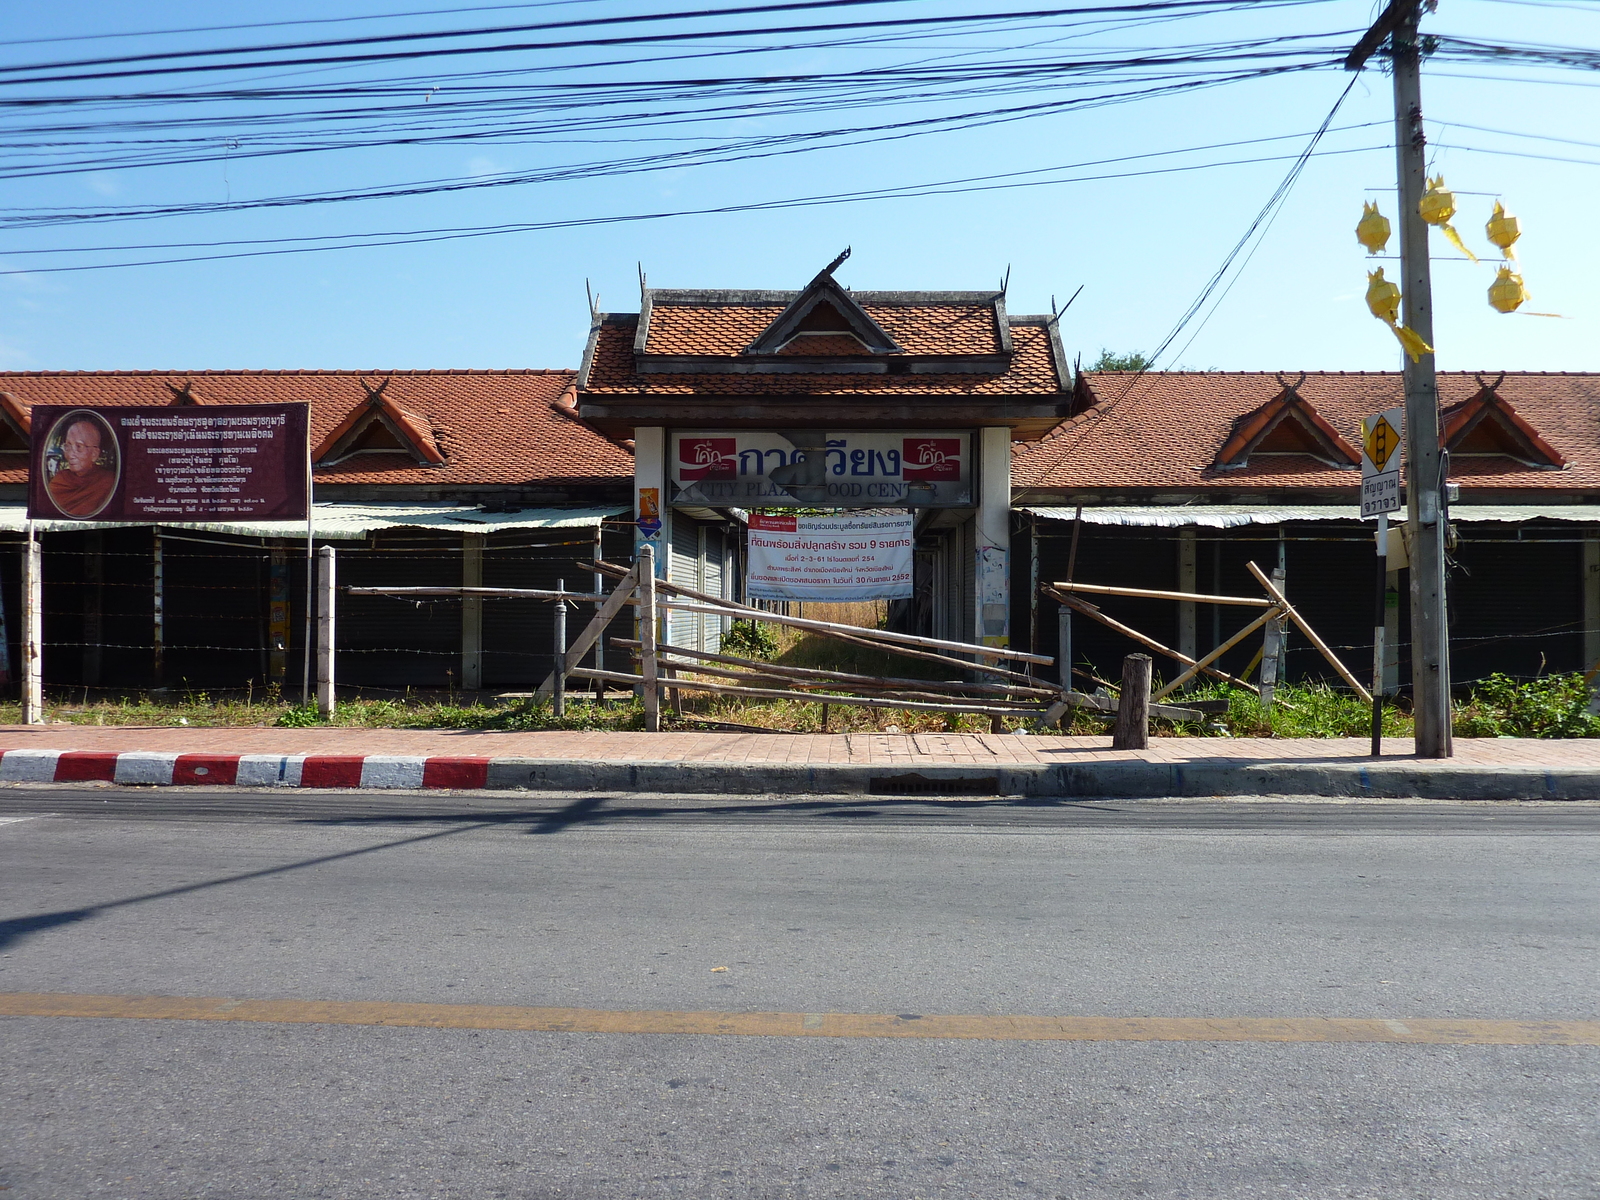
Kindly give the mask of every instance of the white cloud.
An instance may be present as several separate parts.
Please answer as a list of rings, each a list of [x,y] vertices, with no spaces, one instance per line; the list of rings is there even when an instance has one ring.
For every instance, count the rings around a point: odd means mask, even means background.
[[[89,189],[102,196],[114,196],[121,192],[122,188],[115,176],[107,173],[95,173],[86,176],[86,183]]]
[[[480,156],[470,159],[467,165],[468,174],[473,177],[482,177],[494,175],[500,173],[503,169],[498,163],[487,157]]]

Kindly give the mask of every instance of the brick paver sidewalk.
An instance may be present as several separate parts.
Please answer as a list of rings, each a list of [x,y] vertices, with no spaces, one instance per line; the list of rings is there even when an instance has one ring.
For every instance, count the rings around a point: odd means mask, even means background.
[[[1148,751],[1111,751],[1107,737],[940,734],[748,734],[727,732],[621,733],[597,732],[498,733],[431,730],[57,726],[0,726],[0,750],[44,750],[205,754],[478,756],[601,762],[730,762],[868,766],[1051,764],[1129,760],[1174,763],[1221,761],[1269,763],[1359,760],[1368,755],[1367,739],[1297,739],[1157,738]],[[1463,766],[1600,767],[1600,740],[1457,739],[1455,762]],[[1407,759],[1414,749],[1408,738],[1385,741],[1385,759]]]

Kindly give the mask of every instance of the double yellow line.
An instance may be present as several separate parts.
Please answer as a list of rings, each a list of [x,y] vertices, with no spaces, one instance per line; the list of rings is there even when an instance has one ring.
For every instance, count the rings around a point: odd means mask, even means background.
[[[776,1037],[963,1039],[1010,1041],[1324,1043],[1376,1043],[1414,1045],[1600,1046],[1600,1021],[1237,1017],[1215,1018],[679,1011],[619,1011],[578,1008],[459,1005],[353,1001],[319,1001],[38,993],[0,993],[0,1016],[23,1017],[240,1022],[579,1033]]]

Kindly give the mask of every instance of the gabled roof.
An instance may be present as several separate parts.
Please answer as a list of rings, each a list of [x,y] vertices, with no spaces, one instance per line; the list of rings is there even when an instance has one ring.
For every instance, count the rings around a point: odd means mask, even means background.
[[[813,419],[841,428],[868,424],[924,427],[1007,425],[1019,437],[1039,437],[1068,412],[1072,377],[1055,316],[1010,316],[1003,291],[873,292],[845,290],[828,269],[800,291],[668,290],[642,287],[639,313],[595,313],[577,385],[580,412],[598,427],[624,437],[637,426],[698,424],[708,428],[768,426],[796,405],[809,405]]]
[[[832,270],[848,255],[848,251],[817,275],[796,297],[742,352],[746,355],[769,355],[791,353],[828,355],[838,353],[898,354],[905,352],[894,340],[833,277]]]
[[[1016,490],[1062,494],[1153,493],[1168,494],[1286,490],[1354,493],[1359,485],[1353,474],[1302,455],[1254,455],[1243,468],[1218,469],[1216,448],[1226,442],[1240,418],[1259,410],[1282,394],[1285,383],[1274,373],[1212,372],[1085,372],[1078,402],[1088,405],[1037,442],[1014,446],[1013,483]],[[1507,373],[1494,389],[1568,466],[1561,474],[1530,467],[1509,456],[1452,455],[1451,479],[1470,489],[1600,492],[1600,374]],[[1400,373],[1309,373],[1295,390],[1348,446],[1358,446],[1361,419],[1405,403]],[[1442,404],[1451,410],[1484,389],[1474,373],[1440,372],[1438,382]]]
[[[1303,454],[1339,469],[1359,468],[1361,455],[1340,437],[1334,428],[1280,376],[1283,391],[1260,407],[1237,418],[1212,463],[1217,469],[1230,470],[1246,467],[1252,454]]]
[[[0,392],[0,453],[28,452],[31,444],[31,416],[29,410],[8,392]]]
[[[1495,389],[1499,383],[1487,384],[1479,376],[1480,390],[1468,399],[1441,411],[1441,438],[1452,456],[1503,455],[1535,469],[1551,470],[1565,467],[1566,461],[1509,402],[1500,397]]]
[[[359,453],[314,470],[316,484],[389,485],[446,490],[454,487],[536,485],[574,490],[627,488],[633,469],[630,451],[556,405],[576,379],[571,370],[278,371],[0,372],[0,392],[9,393],[23,416],[31,405],[173,405],[173,387],[189,383],[192,399],[203,404],[308,403],[311,443],[320,446],[367,398],[362,384],[387,379],[383,394],[398,409],[424,422],[445,462],[442,466],[423,465],[407,454]],[[27,467],[0,459],[0,484],[26,483]]]
[[[401,408],[384,394],[392,376],[373,387],[364,378],[360,381],[366,396],[364,402],[358,402],[338,425],[327,434],[311,453],[314,465],[331,465],[346,458],[363,453],[396,451],[406,453],[416,462],[431,466],[443,466],[446,461],[427,422],[422,417]]]

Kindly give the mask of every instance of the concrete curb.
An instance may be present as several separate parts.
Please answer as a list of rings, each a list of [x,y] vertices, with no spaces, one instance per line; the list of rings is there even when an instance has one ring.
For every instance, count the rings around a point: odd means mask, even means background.
[[[1105,761],[989,767],[942,764],[754,764],[708,761],[619,761],[523,758],[326,755],[241,755],[39,750],[0,750],[0,782],[105,782],[133,786],[240,786],[384,789],[474,789],[675,794],[786,795],[984,796],[1149,798],[1296,795],[1341,798],[1488,800],[1600,800],[1600,768],[1478,767],[1418,759],[1293,761],[1209,760],[1187,762]]]

